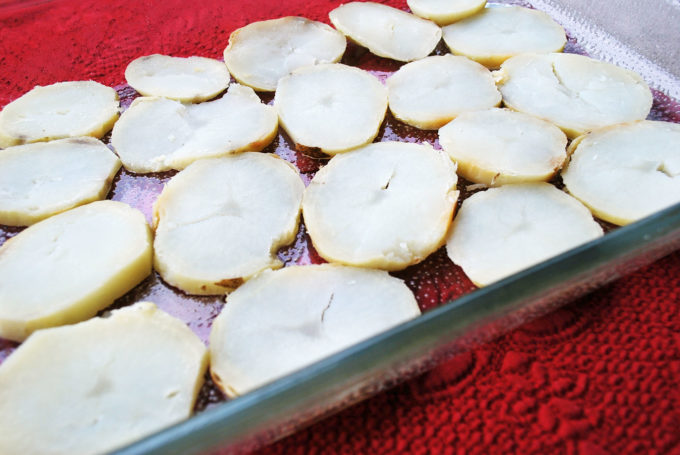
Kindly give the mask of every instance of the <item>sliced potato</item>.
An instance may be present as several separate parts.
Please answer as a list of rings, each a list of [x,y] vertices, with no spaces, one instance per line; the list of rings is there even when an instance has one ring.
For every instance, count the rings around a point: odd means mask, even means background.
[[[94,319],[74,325],[37,331],[0,366],[0,454],[32,454],[59,455],[107,453],[189,417],[191,413],[207,367],[207,351],[200,339],[181,321],[159,310],[152,303],[144,302],[112,312],[109,317]]]
[[[133,288],[151,272],[152,255],[150,231],[143,214],[123,203],[106,200],[94,202],[51,217],[28,228],[6,242],[0,249],[0,337],[20,342],[37,329],[79,322],[91,317]]]
[[[314,246],[319,254],[328,261],[357,266],[378,268],[388,270],[399,270],[423,260],[442,245],[453,215],[457,199],[455,166],[446,154],[427,145],[395,142],[383,142],[372,144],[332,158],[329,163],[317,173],[306,190],[303,199],[303,212],[305,223]]]
[[[260,151],[270,143],[277,134],[278,120],[275,110],[270,106],[263,104],[251,88],[233,83],[222,98],[204,103],[186,105],[166,98],[150,97],[137,98],[123,115],[113,130],[111,142],[126,169],[140,173],[167,171],[173,169],[180,170],[199,159],[219,157],[242,151]]]
[[[387,80],[390,110],[395,117],[408,124],[424,129],[438,129],[462,113],[475,110],[486,109],[497,106],[501,103],[501,96],[497,89],[492,75],[485,67],[464,57],[449,55],[432,56],[404,65]]]
[[[617,225],[629,224],[657,211],[680,202],[680,124],[654,121],[641,121],[632,123],[613,126],[597,130],[572,142],[570,163],[562,174],[567,190],[591,209],[596,216]]]
[[[10,146],[70,137],[89,136],[100,138],[110,130],[118,118],[119,112],[118,96],[115,90],[93,81],[68,81],[45,86],[38,86],[7,105],[0,112],[0,147],[5,148]]]
[[[447,252],[450,259],[459,266],[477,286],[485,286],[603,235],[602,229],[593,219],[588,209],[577,200],[547,183],[527,183],[501,186],[476,193],[465,200],[453,223],[447,242]]]
[[[324,264],[322,265],[289,267],[276,271],[269,271],[259,275],[228,296],[227,303],[213,324],[210,339],[211,374],[216,384],[229,396],[239,395],[261,386],[419,315],[420,311],[413,295],[402,281],[381,271]]]
[[[86,203],[105,198],[109,191],[112,181],[121,165],[119,159],[99,140],[89,137],[80,137],[11,147],[0,152],[0,224],[16,226],[30,225],[55,214]]]
[[[464,113],[438,131],[441,146],[458,165],[458,173],[470,181],[490,186],[537,181],[547,181],[557,173],[567,159],[566,147],[567,143],[566,135],[558,128],[550,123],[523,113],[502,109],[492,109],[483,111]]]
[[[125,77],[129,85],[133,87],[137,92],[145,96],[160,96],[184,102],[198,102],[208,100],[216,96],[227,88],[229,84],[230,76],[225,64],[217,60],[203,57],[193,56],[185,58],[156,54],[136,58],[128,65],[125,71]]]
[[[515,6],[486,7],[480,13],[443,28],[443,38],[452,53],[465,56],[491,68],[496,68],[509,58],[524,53],[548,53],[561,51],[566,43],[565,30],[547,14],[537,10]]]
[[[329,13],[329,17],[334,26],[341,32],[359,44],[367,48],[375,55],[405,62],[424,58],[432,52],[441,39],[442,33],[441,29],[434,23],[403,11],[386,5],[372,2],[350,2],[337,7]]]
[[[407,4],[414,14],[425,19],[431,20],[440,25],[447,25],[475,14],[482,10],[486,4],[486,0],[407,0]]]
[[[611,64],[580,55],[572,54],[553,53],[544,55],[520,55],[507,60],[495,74],[498,87],[502,94],[504,103],[507,107],[542,118],[559,126],[569,137],[573,138],[593,129],[620,123],[644,119],[650,112],[653,99],[650,89],[638,74]]]
[[[299,69],[280,80],[274,102],[282,126],[298,146],[321,149],[324,153],[333,154],[346,151],[371,142],[377,135],[387,109],[387,90],[374,76],[360,69],[340,64],[323,64]]]
[[[280,78],[289,74],[298,68],[323,63],[334,63],[339,61],[345,52],[346,44],[345,36],[326,24],[301,17],[286,17],[251,23],[235,31],[230,35],[228,47],[224,50],[224,59],[229,70],[236,80],[257,90],[274,91]]]
[[[267,268],[277,268],[282,265],[276,255],[279,248],[293,241],[297,232],[300,207],[304,186],[297,172],[292,165],[272,154],[245,153],[217,159],[203,160],[195,162],[170,180],[154,205],[154,223],[157,227],[154,246],[155,256],[155,268],[168,283],[192,294],[223,294],[232,290],[250,277]]]

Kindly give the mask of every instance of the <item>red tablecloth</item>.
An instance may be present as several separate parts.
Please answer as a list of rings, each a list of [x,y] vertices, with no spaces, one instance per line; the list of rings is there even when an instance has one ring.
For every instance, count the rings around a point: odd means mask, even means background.
[[[676,253],[652,265],[559,310],[457,358],[412,381],[347,410],[264,450],[268,453],[564,453],[593,454],[616,453],[680,453],[680,253]],[[298,14],[327,22],[327,12],[341,2],[336,0],[203,1],[67,1],[0,2],[0,107],[36,85],[71,79],[92,79],[114,86],[124,82],[123,70],[131,58],[155,52],[177,55],[195,54],[219,58],[232,30],[251,21]],[[405,8],[404,0],[384,2]]]

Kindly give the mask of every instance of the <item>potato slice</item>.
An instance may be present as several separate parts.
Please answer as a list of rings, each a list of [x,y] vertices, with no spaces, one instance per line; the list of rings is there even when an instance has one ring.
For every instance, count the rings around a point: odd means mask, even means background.
[[[184,102],[198,102],[208,100],[216,96],[227,88],[230,80],[230,76],[225,64],[217,60],[203,57],[193,56],[186,58],[156,54],[136,58],[128,65],[125,71],[125,77],[129,85],[133,87],[137,92],[145,96],[160,96]]]
[[[475,14],[482,10],[486,4],[486,0],[407,0],[407,4],[414,14],[425,19],[433,21],[439,25],[447,25]]]
[[[71,81],[57,83],[46,86],[38,86],[7,105],[0,112],[0,147],[5,148],[10,146],[70,137],[89,136],[100,138],[110,130],[118,118],[119,112],[118,96],[115,90],[93,81]]]
[[[127,170],[140,173],[167,171],[173,169],[180,170],[199,159],[219,157],[242,151],[260,151],[270,143],[277,134],[278,122],[275,110],[270,106],[263,104],[251,88],[232,83],[223,98],[204,103],[186,105],[166,98],[152,97],[137,98],[123,115],[113,130],[111,142]]]
[[[490,68],[496,68],[509,58],[524,53],[548,53],[561,51],[566,43],[565,30],[548,15],[542,11],[516,6],[485,7],[480,13],[443,28],[443,38],[452,53],[468,57]]]
[[[229,396],[239,395],[261,386],[419,315],[420,311],[413,295],[403,282],[382,271],[324,264],[309,266],[296,266],[261,274],[228,296],[227,303],[213,324],[210,339],[211,374],[216,384]]]
[[[567,143],[566,135],[558,128],[550,123],[523,113],[502,109],[492,109],[483,111],[464,113],[439,130],[439,140],[442,147],[458,165],[458,173],[470,181],[490,186],[537,181],[546,181],[553,177],[567,159],[566,147]]]
[[[444,152],[434,150],[430,145],[396,142],[383,142],[369,145],[351,152],[333,157],[328,164],[317,173],[306,190],[303,199],[303,212],[305,223],[314,246],[319,254],[327,260],[348,265],[394,270],[399,270],[423,260],[442,245],[453,215],[457,199],[455,166]]]
[[[497,89],[492,75],[485,67],[464,57],[450,55],[432,56],[404,65],[387,80],[389,107],[393,115],[403,122],[422,129],[438,129],[463,112],[491,108],[501,104],[501,96]]]
[[[476,193],[465,200],[453,223],[447,242],[447,252],[450,259],[459,266],[477,286],[485,286],[603,235],[602,229],[593,219],[587,208],[574,198],[546,183],[527,183],[508,185]]]
[[[201,385],[207,365],[207,351],[200,339],[181,321],[157,309],[152,303],[144,302],[112,312],[109,317],[97,318],[74,325],[37,331],[0,366],[0,454],[97,454],[111,451],[189,417]]]
[[[298,146],[321,149],[324,153],[333,154],[346,151],[371,142],[377,135],[387,109],[387,90],[374,76],[360,69],[340,64],[323,64],[299,69],[280,80],[274,102],[282,126]]]
[[[224,52],[224,60],[229,70],[236,80],[257,90],[274,91],[280,78],[289,74],[298,68],[323,63],[335,63],[341,59],[346,49],[346,37],[326,24],[301,17],[285,17],[276,19],[251,23],[235,31],[230,35],[229,44]]]
[[[12,147],[0,152],[0,224],[16,226],[30,225],[55,214],[86,203],[105,198],[109,191],[112,181],[121,165],[119,159],[99,140],[89,137],[79,137]]]
[[[596,216],[617,225],[623,225],[631,223],[680,201],[680,124],[655,121],[641,121],[628,124],[617,125],[597,130],[572,142],[570,149],[572,153],[570,163],[562,174],[567,190],[591,209]]]
[[[432,52],[441,39],[442,33],[441,29],[434,23],[390,6],[372,2],[351,2],[337,7],[329,13],[329,17],[334,26],[341,32],[357,43],[367,48],[375,55],[405,62],[424,58]]]
[[[94,202],[51,217],[28,228],[6,242],[0,249],[0,337],[20,342],[34,331],[39,329],[78,322],[91,317],[133,288],[151,272],[151,235],[143,214],[123,203],[106,200]]]
[[[638,74],[605,62],[595,60],[581,55],[555,53],[544,55],[520,55],[507,60],[495,75],[506,106],[547,120],[557,125],[572,139],[590,130],[619,123],[644,119],[650,112],[653,99],[650,89]]]
[[[279,248],[293,241],[297,232],[300,207],[304,186],[295,168],[287,162],[271,154],[246,153],[222,158],[195,162],[170,180],[154,205],[154,223],[157,227],[154,246],[155,254],[155,267],[167,283],[193,294],[223,294],[234,289],[246,279],[267,268],[277,268],[282,265],[276,255]]]

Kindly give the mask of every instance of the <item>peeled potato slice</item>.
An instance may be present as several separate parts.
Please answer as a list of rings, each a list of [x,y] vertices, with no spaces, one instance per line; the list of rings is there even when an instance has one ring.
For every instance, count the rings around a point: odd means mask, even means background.
[[[424,58],[432,52],[441,39],[442,33],[440,28],[434,23],[390,6],[372,2],[351,2],[337,7],[329,13],[329,17],[334,26],[341,32],[359,44],[367,48],[375,55],[405,62]]]
[[[225,95],[217,100],[199,104],[187,105],[165,98],[150,97],[137,98],[123,115],[113,130],[111,142],[126,169],[140,173],[167,171],[172,169],[181,170],[196,160],[217,157],[243,151],[260,151],[270,143],[277,133],[278,121],[275,110],[270,106],[263,104],[251,88],[232,83]]]
[[[299,69],[280,80],[274,102],[282,126],[298,146],[321,149],[324,153],[333,154],[346,151],[371,142],[377,135],[387,108],[387,90],[374,76],[360,69],[340,64],[323,64]]]
[[[261,274],[228,296],[227,303],[213,324],[210,339],[211,374],[217,385],[229,396],[236,396],[247,392],[417,316],[420,312],[413,295],[402,281],[381,271],[325,264],[312,266],[296,266]]]
[[[438,131],[441,146],[458,165],[458,173],[470,181],[492,186],[514,183],[538,181],[546,181],[553,177],[562,166],[567,158],[566,148],[567,138],[561,130],[549,122],[518,112],[502,109],[492,109],[483,111],[464,113]]]
[[[48,86],[38,86],[7,105],[0,113],[0,147],[4,148],[15,145],[70,137],[89,136],[100,138],[109,131],[118,118],[118,95],[114,89],[92,81],[72,81],[56,83]]]
[[[389,107],[394,116],[405,123],[424,129],[436,129],[444,125],[463,112],[490,108],[500,105],[501,96],[497,89],[492,75],[486,68],[464,57],[445,55],[443,56],[432,56],[404,65],[387,80],[389,99]]]
[[[203,344],[183,322],[159,310],[151,303],[143,302],[112,312],[109,317],[92,319],[75,325],[42,330],[34,334],[0,366],[0,452],[4,454],[97,454],[111,451],[189,417],[202,382],[207,365],[207,353]]]
[[[230,77],[226,67],[223,63],[213,59],[194,56],[183,58],[157,54],[136,58],[127,67],[125,71],[125,77],[129,85],[144,96],[159,96],[186,102],[199,102],[213,98],[226,89],[229,84]]]
[[[0,337],[20,342],[37,329],[79,322],[91,317],[133,288],[150,273],[152,259],[150,231],[142,213],[123,203],[106,200],[94,202],[51,217],[28,228],[6,242],[0,249]]]
[[[497,84],[502,94],[504,103],[507,107],[545,119],[559,126],[569,137],[573,138],[593,129],[620,123],[644,119],[650,111],[653,99],[650,89],[641,77],[635,73],[611,64],[574,54],[553,53],[545,55],[521,55],[507,60],[496,74]]]
[[[524,53],[548,53],[561,51],[566,43],[566,37],[564,29],[545,13],[537,10],[514,6],[484,8],[479,14],[447,26],[443,28],[443,38],[452,53],[468,57],[490,68],[496,68],[509,58]]]
[[[567,190],[591,209],[596,216],[617,225],[623,225],[631,223],[680,201],[680,125],[666,122],[642,121],[597,130],[572,142],[570,149],[572,153],[570,163],[562,174]]]
[[[83,137],[11,147],[0,153],[0,224],[16,226],[30,225],[55,214],[86,203],[105,198],[109,190],[113,179],[121,165],[117,157],[101,141],[88,137]]]
[[[414,14],[423,18],[433,21],[439,25],[447,25],[477,13],[484,8],[487,0],[407,0],[407,4]]]
[[[465,200],[453,223],[447,243],[447,252],[450,259],[459,266],[477,286],[485,286],[603,235],[602,229],[593,219],[588,209],[574,198],[546,183],[528,183],[503,186],[476,193]]]
[[[317,173],[306,190],[303,199],[303,212],[305,223],[314,246],[319,254],[327,260],[348,265],[394,270],[399,270],[423,260],[442,245],[454,211],[457,199],[455,166],[445,154],[427,145],[395,142],[384,142],[369,145],[351,152],[333,157],[328,164]]]
[[[326,24],[299,17],[285,17],[277,19],[251,23],[233,32],[230,37],[228,46],[224,52],[225,63],[236,80],[257,90],[274,91],[280,78],[289,74],[298,68],[323,63],[334,63],[342,59],[346,46],[346,37]]]
[[[304,186],[296,170],[288,163],[272,154],[244,153],[223,158],[197,161],[171,179],[165,187],[154,207],[154,222],[157,226],[154,246],[155,254],[155,267],[167,283],[193,294],[223,294],[234,289],[246,279],[267,268],[277,268],[282,265],[276,255],[279,248],[293,241],[296,235],[301,202]]]

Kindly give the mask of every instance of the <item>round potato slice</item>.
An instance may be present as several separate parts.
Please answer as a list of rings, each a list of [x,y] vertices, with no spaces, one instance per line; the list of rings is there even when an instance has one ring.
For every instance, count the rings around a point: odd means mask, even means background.
[[[186,105],[166,98],[152,97],[137,98],[123,115],[113,130],[111,142],[126,169],[138,173],[159,172],[173,169],[180,170],[197,160],[222,156],[243,151],[260,151],[270,143],[277,134],[278,122],[275,110],[270,106],[263,104],[251,88],[233,83],[222,98],[204,103]]]
[[[420,311],[413,295],[403,282],[382,271],[324,264],[311,266],[296,266],[261,274],[228,296],[227,303],[213,324],[210,339],[211,374],[216,384],[229,396],[239,395],[261,386],[419,315]]]
[[[459,266],[477,286],[485,286],[603,235],[602,229],[593,219],[587,208],[574,198],[546,183],[527,183],[508,185],[476,193],[465,200],[453,223],[447,242],[447,252],[450,259]]]
[[[324,153],[333,154],[346,151],[371,142],[377,135],[387,109],[387,90],[374,76],[360,69],[340,64],[322,64],[298,69],[290,75],[281,79],[275,96],[274,105],[278,112],[281,125],[298,146],[321,149]]]
[[[395,142],[383,142],[369,145],[351,152],[333,157],[328,164],[317,173],[306,190],[303,199],[303,217],[313,244],[319,254],[327,260],[348,265],[394,270],[399,270],[423,260],[442,245],[453,215],[457,199],[455,166],[446,154],[427,145]]]
[[[501,96],[497,89],[492,75],[485,67],[464,57],[450,55],[432,56],[404,65],[387,80],[389,107],[393,115],[403,122],[422,129],[438,129],[463,112],[491,108],[501,104]]]
[[[100,138],[110,130],[118,118],[119,112],[118,96],[115,90],[93,81],[71,81],[57,83],[47,86],[38,86],[7,105],[0,113],[0,147],[5,148],[10,146],[70,137],[89,136]]]
[[[550,123],[523,113],[502,109],[492,109],[483,111],[464,113],[439,130],[439,140],[442,147],[458,165],[458,173],[470,181],[490,186],[537,181],[546,181],[553,177],[563,165],[567,158],[566,146],[567,140],[566,135],[558,128]]]
[[[197,161],[171,179],[165,187],[154,206],[154,223],[157,227],[154,247],[156,268],[165,281],[191,294],[223,294],[239,286],[243,281],[267,268],[277,268],[282,265],[276,255],[279,248],[293,241],[297,232],[300,207],[304,186],[296,170],[288,163],[272,154],[244,153],[223,158]]]
[[[475,14],[482,10],[486,4],[486,0],[407,0],[407,4],[414,14],[425,19],[431,20],[440,25],[447,25]]]
[[[91,317],[133,288],[151,272],[152,255],[150,231],[143,214],[123,203],[106,200],[94,202],[51,217],[28,228],[6,242],[0,249],[0,337],[20,342],[34,331],[39,329],[78,322]]]
[[[562,174],[567,190],[591,209],[596,216],[617,225],[629,224],[657,211],[680,202],[680,124],[654,121],[641,121],[597,130],[572,142],[570,163]]]
[[[424,58],[432,52],[441,39],[442,33],[441,29],[434,23],[390,6],[372,2],[351,2],[337,7],[329,13],[329,17],[334,26],[341,32],[357,43],[367,48],[375,55],[405,62]]]
[[[125,77],[129,85],[133,87],[137,92],[145,96],[159,96],[185,102],[199,102],[213,98],[226,89],[229,85],[230,75],[224,63],[213,59],[195,56],[185,58],[156,54],[136,58],[127,67],[125,71]]]
[[[16,226],[30,225],[55,214],[86,203],[105,198],[109,191],[112,181],[121,165],[117,157],[99,140],[89,137],[80,137],[11,147],[0,152],[0,224]]]
[[[544,55],[520,55],[507,60],[495,74],[498,87],[502,94],[504,103],[507,107],[545,119],[557,125],[572,139],[590,130],[619,123],[644,119],[650,112],[653,99],[650,89],[641,77],[633,72],[605,62],[574,54],[553,53]]]
[[[159,310],[151,303],[144,302],[112,312],[109,317],[94,319],[74,325],[37,331],[0,366],[0,454],[97,454],[111,451],[189,417],[202,382],[207,365],[207,351],[200,339],[181,321]]]
[[[443,28],[443,38],[452,53],[465,56],[491,68],[496,68],[509,58],[522,53],[548,53],[561,51],[567,42],[564,29],[545,13],[537,10],[515,6],[498,6],[483,9],[480,13]]]
[[[346,49],[346,37],[326,24],[301,17],[285,17],[277,19],[251,23],[235,31],[230,35],[229,44],[224,53],[225,63],[236,80],[257,90],[274,91],[280,78],[289,74],[298,68],[323,63],[335,63],[341,59]]]

